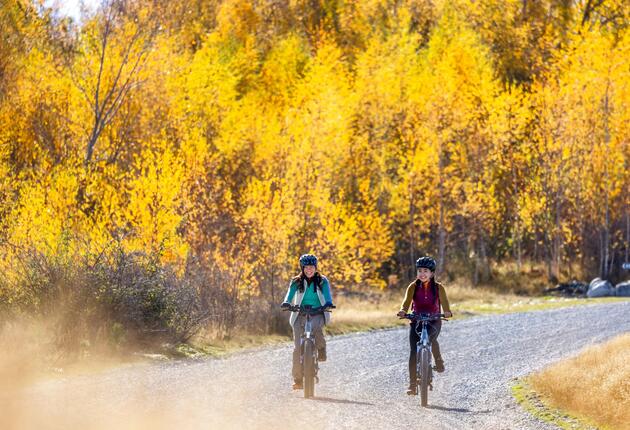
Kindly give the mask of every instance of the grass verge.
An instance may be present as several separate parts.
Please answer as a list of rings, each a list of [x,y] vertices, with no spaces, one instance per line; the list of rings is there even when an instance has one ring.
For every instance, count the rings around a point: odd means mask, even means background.
[[[630,429],[630,365],[628,361],[630,357],[630,334],[626,333],[603,344],[588,347],[575,357],[557,363],[529,377],[528,382],[532,390],[536,392],[539,399],[547,408],[567,411],[573,417],[577,417],[583,422],[596,424],[598,428],[626,430]]]
[[[553,424],[562,429],[569,430],[598,430],[594,423],[570,414],[560,409],[552,407],[544,402],[536,391],[532,388],[530,378],[520,378],[515,381],[511,388],[513,396],[516,400],[528,413],[541,420]]]

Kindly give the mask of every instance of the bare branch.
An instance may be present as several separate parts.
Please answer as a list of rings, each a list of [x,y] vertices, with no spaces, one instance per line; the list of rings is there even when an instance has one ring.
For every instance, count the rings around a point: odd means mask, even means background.
[[[87,90],[83,89],[89,102],[93,103],[94,121],[88,142],[85,160],[85,166],[89,164],[92,159],[97,140],[106,126],[111,123],[131,90],[139,85],[139,81],[134,81],[137,74],[147,60],[147,53],[159,26],[152,22],[147,33],[143,28],[142,23],[138,23],[134,33],[126,44],[114,78],[106,91],[103,87],[103,71],[105,62],[107,58],[106,52],[109,40],[112,36],[114,15],[118,0],[112,0],[107,11],[100,50],[99,67],[93,101],[87,94]],[[146,33],[145,40],[138,50],[133,66],[129,69],[130,62],[135,48]]]

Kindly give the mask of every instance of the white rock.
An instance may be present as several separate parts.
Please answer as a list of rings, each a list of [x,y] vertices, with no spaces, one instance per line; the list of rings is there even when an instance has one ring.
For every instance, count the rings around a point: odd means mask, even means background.
[[[606,280],[601,280],[600,278],[596,278],[591,281],[587,293],[587,298],[596,297],[615,296],[615,289],[611,283]]]

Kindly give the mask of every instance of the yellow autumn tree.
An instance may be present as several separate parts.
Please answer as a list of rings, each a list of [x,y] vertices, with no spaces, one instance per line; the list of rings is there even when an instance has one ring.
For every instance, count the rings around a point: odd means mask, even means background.
[[[493,143],[493,149],[489,157],[487,167],[490,172],[495,189],[496,202],[500,207],[496,226],[495,239],[500,245],[510,251],[517,264],[517,270],[521,270],[525,251],[531,229],[523,222],[521,209],[522,199],[528,196],[524,192],[531,155],[529,151],[528,135],[533,119],[528,93],[521,87],[510,85],[491,102],[488,121],[490,137]]]
[[[578,252],[582,251],[587,243],[579,243],[579,235],[573,233],[583,229],[592,232],[593,236],[598,237],[598,260],[596,265],[603,279],[611,273],[615,258],[614,254],[624,246],[622,237],[616,235],[619,231],[615,221],[627,208],[628,170],[625,166],[628,155],[628,129],[627,124],[629,119],[627,82],[628,74],[623,65],[630,56],[629,35],[619,40],[599,27],[595,26],[575,33],[568,55],[563,58],[559,66],[561,87],[558,96],[565,106],[571,106],[561,114],[566,127],[562,139],[565,145],[578,145],[583,156],[573,180],[580,184],[576,194],[570,197],[578,203],[573,218],[575,227],[570,229]]]
[[[180,212],[185,169],[180,158],[166,146],[159,147],[154,150],[148,150],[138,157],[131,170],[138,173],[128,181],[128,197],[120,224],[129,229],[129,234],[126,240],[130,250],[140,250],[147,253],[163,254],[166,261],[171,262],[181,262],[186,258],[187,248],[178,232],[178,228],[183,220]]]
[[[496,214],[496,207],[493,188],[485,168],[493,145],[489,138],[487,121],[491,101],[498,93],[489,54],[473,31],[466,25],[455,9],[447,9],[433,33],[409,90],[410,101],[413,105],[404,139],[415,142],[407,174],[412,177],[406,186],[410,197],[409,203],[418,236],[425,239],[423,252],[435,253],[443,265],[446,255],[447,242],[461,242],[479,266],[487,266],[487,242]]]

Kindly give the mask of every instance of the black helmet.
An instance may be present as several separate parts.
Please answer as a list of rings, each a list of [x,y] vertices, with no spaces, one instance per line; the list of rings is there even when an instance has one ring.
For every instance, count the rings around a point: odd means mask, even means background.
[[[316,256],[312,254],[303,254],[299,259],[299,261],[301,268],[308,265],[317,266],[317,261],[318,261]]]
[[[417,269],[422,268],[428,268],[431,272],[435,272],[436,266],[437,265],[436,260],[431,257],[427,256],[426,256],[419,258],[416,262],[416,267]]]

